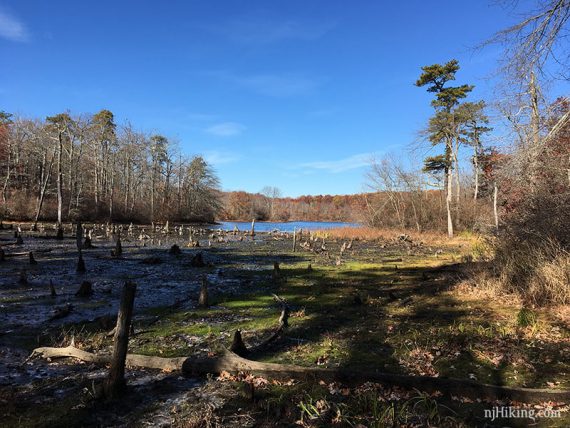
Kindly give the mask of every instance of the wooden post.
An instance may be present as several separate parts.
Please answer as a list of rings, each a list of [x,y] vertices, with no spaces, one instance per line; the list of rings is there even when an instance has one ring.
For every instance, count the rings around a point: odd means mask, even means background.
[[[127,281],[124,286],[119,310],[114,338],[114,346],[109,376],[103,389],[107,398],[114,398],[121,394],[126,385],[124,377],[125,365],[128,348],[129,331],[130,327],[137,284]]]
[[[254,237],[255,235],[255,219],[253,219],[251,225],[251,236]]]
[[[293,252],[296,252],[296,228],[294,228],[293,235]]]

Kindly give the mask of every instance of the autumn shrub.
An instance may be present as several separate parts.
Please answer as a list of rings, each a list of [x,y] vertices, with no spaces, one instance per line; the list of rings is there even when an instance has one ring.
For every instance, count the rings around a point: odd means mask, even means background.
[[[568,165],[570,157],[570,107],[567,102],[560,105],[564,108],[553,119],[548,136],[538,142],[526,141],[503,159],[496,176],[501,197],[501,227],[494,246],[495,255],[490,272],[478,274],[481,282],[491,286],[498,293],[507,293],[519,295],[525,305],[545,306],[570,304],[570,179]]]

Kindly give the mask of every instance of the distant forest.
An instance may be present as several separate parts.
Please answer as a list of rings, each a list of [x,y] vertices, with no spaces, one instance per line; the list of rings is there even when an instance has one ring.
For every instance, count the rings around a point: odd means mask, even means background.
[[[328,195],[302,196],[295,198],[276,196],[279,192],[273,187],[270,192],[257,193],[253,194],[242,191],[224,192],[222,199],[222,209],[219,218],[225,220],[252,220],[293,221],[297,220],[304,221],[338,221],[361,222],[366,220],[365,212],[367,198],[367,194],[341,195]]]

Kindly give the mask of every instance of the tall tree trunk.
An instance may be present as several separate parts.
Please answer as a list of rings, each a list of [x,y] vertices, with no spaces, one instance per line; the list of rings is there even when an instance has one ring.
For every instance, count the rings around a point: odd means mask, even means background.
[[[9,186],[10,178],[12,173],[11,168],[12,158],[11,160],[12,151],[12,147],[10,143],[8,146],[8,150],[7,169],[6,176],[4,182],[2,194],[3,204],[3,215],[4,217],[7,213],[7,191]]]
[[[58,131],[58,155],[57,166],[58,170],[57,177],[57,204],[58,208],[57,217],[58,228],[61,228],[62,224],[63,195],[63,189],[62,191],[63,181],[62,163],[63,141],[63,131]]]
[[[111,163],[110,180],[109,199],[109,222],[112,222],[113,220],[114,189],[115,173],[114,171],[115,167],[115,156],[113,156],[113,159]]]
[[[154,222],[154,209],[155,189],[155,177],[154,170],[152,174],[151,189],[151,222]]]
[[[535,76],[534,71],[531,71],[530,78],[529,87],[529,91],[531,107],[531,135],[533,146],[536,147],[539,142],[539,135],[540,121],[539,108],[538,89]]]
[[[41,186],[37,209],[34,221],[34,228],[36,228],[41,212],[44,200],[47,187],[51,174],[55,153],[53,153],[50,160],[47,170],[47,172],[44,177]]]
[[[94,193],[95,213],[95,217],[97,217],[99,205],[99,192],[98,187],[99,183],[98,168],[98,150],[97,146],[95,146],[94,153],[95,157],[94,162]]]
[[[455,181],[456,193],[455,198],[457,206],[456,207],[457,212],[459,212],[460,204],[460,176],[458,156],[459,144],[457,141],[456,143],[453,156]]]
[[[478,147],[476,146],[473,160],[474,162],[474,200],[476,201],[478,197],[479,185],[479,174],[478,153]]]
[[[495,228],[497,231],[499,226],[498,209],[497,205],[498,195],[498,187],[496,182],[494,182],[493,204],[493,208],[495,224]]]
[[[448,140],[448,144],[446,148],[446,163],[447,163],[445,172],[446,174],[446,184],[445,182],[446,190],[446,201],[447,221],[448,237],[452,238],[454,235],[453,224],[451,212],[452,193],[453,177],[453,173],[452,144],[451,140]]]
[[[531,190],[534,191],[538,180],[539,168],[539,160],[537,154],[540,138],[539,129],[540,131],[540,114],[539,109],[538,88],[534,71],[531,70],[529,86],[529,90],[531,113],[530,123],[531,129],[531,138],[532,146],[530,149],[531,162],[530,167],[530,178]]]

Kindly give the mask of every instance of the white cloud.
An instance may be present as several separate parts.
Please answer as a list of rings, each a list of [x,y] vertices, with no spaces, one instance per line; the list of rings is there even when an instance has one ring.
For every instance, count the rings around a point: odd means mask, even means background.
[[[238,155],[233,153],[216,151],[207,151],[202,154],[207,163],[216,166],[224,164],[232,163],[238,161],[241,157]]]
[[[222,122],[224,123],[219,123],[211,126],[205,129],[205,132],[212,135],[222,137],[228,137],[240,135],[242,133],[247,129],[244,125],[234,122]]]
[[[356,154],[339,160],[327,161],[317,161],[300,164],[297,168],[304,168],[327,171],[331,173],[338,173],[367,166],[369,166],[375,154],[373,153],[363,153],[361,154]]]
[[[0,9],[0,37],[7,39],[11,41],[20,42],[26,42],[29,38],[29,34],[26,28],[23,23],[16,18],[5,11]]]

